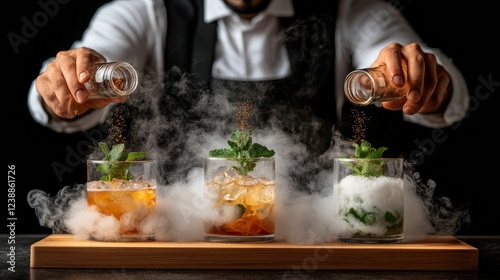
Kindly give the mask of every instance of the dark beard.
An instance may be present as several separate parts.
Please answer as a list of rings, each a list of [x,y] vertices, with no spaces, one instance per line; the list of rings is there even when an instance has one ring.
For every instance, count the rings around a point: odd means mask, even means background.
[[[227,0],[223,0],[224,3],[233,11],[241,15],[247,15],[256,14],[266,9],[268,5],[272,0],[262,0],[259,4],[255,5],[252,5],[251,2],[253,0],[244,1],[243,5],[237,7],[229,3],[228,2]]]

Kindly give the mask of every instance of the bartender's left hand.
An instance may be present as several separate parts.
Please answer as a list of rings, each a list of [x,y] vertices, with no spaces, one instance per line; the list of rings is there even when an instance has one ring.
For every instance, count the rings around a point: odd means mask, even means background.
[[[405,82],[409,83],[409,91],[405,97],[395,100],[381,103],[383,107],[390,110],[402,110],[405,114],[412,115],[418,113],[426,114],[431,113],[436,113],[444,111],[451,95],[452,87],[450,76],[443,66],[437,63],[435,55],[431,53],[425,53],[417,42],[404,46],[397,43],[393,43],[382,49],[372,66],[385,65],[394,85],[401,88]],[[404,80],[403,68],[403,64],[407,64],[407,81]]]

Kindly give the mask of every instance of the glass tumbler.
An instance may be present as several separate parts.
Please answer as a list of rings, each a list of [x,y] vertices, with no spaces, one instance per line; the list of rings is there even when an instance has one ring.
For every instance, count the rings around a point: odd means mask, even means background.
[[[341,242],[362,243],[401,243],[404,238],[403,226],[404,222],[404,174],[402,158],[382,158],[368,159],[346,158],[334,158],[334,178],[333,187],[334,211],[335,219],[338,223],[335,231],[336,239]]]
[[[253,158],[238,159],[216,158],[204,158],[204,186],[205,196],[213,210],[213,215],[204,221],[205,241],[216,242],[268,242],[275,239],[275,219],[274,215],[275,201],[275,158]]]
[[[97,211],[106,216],[114,218],[119,226],[118,232],[115,237],[108,234],[102,236],[98,234],[99,228],[91,238],[95,240],[112,241],[139,241],[154,240],[154,236],[143,232],[142,226],[147,217],[153,212],[156,202],[156,178],[157,164],[155,160],[126,161],[113,161],[87,160],[87,203],[89,207],[94,207]]]

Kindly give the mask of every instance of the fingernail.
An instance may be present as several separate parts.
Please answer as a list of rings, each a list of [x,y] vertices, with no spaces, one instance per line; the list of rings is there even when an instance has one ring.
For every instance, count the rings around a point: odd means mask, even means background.
[[[393,76],[393,81],[396,85],[401,86],[405,85],[404,84],[404,81],[402,77],[400,75],[397,75]]]
[[[88,76],[88,74],[85,70],[83,73],[82,71],[79,75],[79,81],[81,81],[87,78]]]
[[[77,90],[76,94],[75,95],[76,101],[80,103],[84,102],[87,98],[87,93],[83,90]]]
[[[412,101],[415,102],[419,101],[420,97],[420,95],[417,91],[413,90],[408,94],[408,98]]]

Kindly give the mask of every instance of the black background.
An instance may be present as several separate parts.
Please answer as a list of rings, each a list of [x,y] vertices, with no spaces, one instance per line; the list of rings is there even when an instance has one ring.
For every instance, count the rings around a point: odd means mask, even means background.
[[[500,85],[498,42],[500,22],[491,1],[470,1],[459,5],[456,1],[404,0],[396,2],[418,32],[430,46],[439,48],[451,58],[466,77],[471,97],[471,107],[466,119],[452,128],[444,129],[446,141],[426,146],[433,151],[418,168],[424,180],[431,179],[437,183],[435,195],[449,197],[454,205],[469,207],[472,217],[472,222],[469,227],[463,228],[456,234],[477,235],[500,235],[500,214],[496,206],[500,201],[498,193],[500,185],[497,181],[499,171],[498,156],[500,146],[496,131],[499,127],[496,107]],[[17,53],[8,38],[9,33],[21,34],[25,18],[33,23],[33,17],[43,11],[37,1],[10,1],[10,7],[3,10],[5,26],[3,41],[6,61],[2,71],[8,75],[2,81],[4,88],[2,101],[4,129],[3,138],[7,140],[2,152],[8,165],[15,165],[16,177],[16,233],[51,233],[50,229],[40,226],[34,211],[27,203],[27,193],[33,189],[40,189],[54,196],[62,187],[85,182],[85,168],[83,161],[89,141],[84,134],[58,134],[34,122],[27,109],[27,93],[33,79],[37,76],[42,63],[46,58],[56,55],[57,51],[69,48],[72,42],[80,38],[95,9],[106,1],[54,1],[59,9],[34,31],[26,43],[20,44]],[[64,165],[69,169],[59,179],[52,166],[55,162]],[[431,139],[433,130],[423,128],[418,140]],[[7,216],[7,186],[3,201],[2,218]],[[482,82],[483,80],[499,81],[488,89]],[[4,225],[0,232],[9,232]]]

